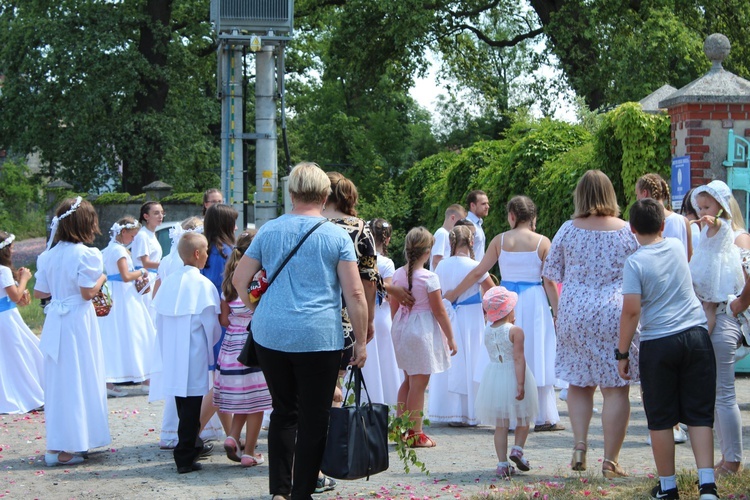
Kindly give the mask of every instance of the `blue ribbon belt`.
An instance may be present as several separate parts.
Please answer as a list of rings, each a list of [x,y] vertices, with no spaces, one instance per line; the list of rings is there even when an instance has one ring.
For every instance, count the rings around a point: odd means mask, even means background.
[[[110,281],[116,281],[123,282],[122,276],[118,273],[117,274],[107,275],[107,280]]]
[[[536,282],[517,282],[502,280],[500,285],[507,289],[516,293],[520,293],[532,287],[542,285],[542,281]]]
[[[17,308],[17,304],[11,300],[10,299],[10,298],[6,296],[0,299],[0,312],[4,312],[12,309]]]
[[[460,302],[455,302],[452,304],[454,308],[457,308],[464,305],[481,304],[482,303],[482,299],[481,295],[478,291],[476,294],[472,295]]]

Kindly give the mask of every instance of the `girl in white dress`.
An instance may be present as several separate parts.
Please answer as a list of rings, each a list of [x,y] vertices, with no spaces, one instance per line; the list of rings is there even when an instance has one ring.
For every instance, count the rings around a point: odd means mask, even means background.
[[[555,375],[556,337],[554,318],[557,312],[559,297],[556,283],[541,277],[542,269],[551,245],[550,240],[534,231],[537,213],[535,204],[527,196],[516,196],[509,201],[506,207],[510,230],[493,238],[482,261],[455,289],[446,293],[446,298],[452,301],[478,279],[483,272],[489,271],[495,263],[499,265],[503,287],[518,294],[518,305],[515,312],[516,323],[526,334],[525,357],[537,383],[537,395],[539,407],[534,430],[538,432],[563,430],[556,404],[554,386],[558,381]]]
[[[44,356],[45,384],[45,412],[47,447],[45,462],[48,466],[77,464],[83,462],[83,456],[72,454],[107,445],[112,441],[109,430],[104,362],[100,334],[94,308],[90,301],[101,289],[106,280],[100,250],[83,245],[92,242],[99,231],[97,213],[90,203],[79,197],[64,200],[58,207],[52,221],[49,248],[38,257],[34,295],[37,299],[52,298],[45,308],[46,317],[41,336],[40,348]]]
[[[739,247],[735,243],[736,236],[732,224],[732,213],[730,205],[731,191],[727,185],[721,181],[713,181],[707,185],[696,188],[692,195],[693,205],[698,209],[703,227],[699,245],[689,264],[696,296],[701,300],[708,323],[708,331],[711,335],[716,324],[717,308],[719,304],[727,301],[728,294],[739,295],[744,285],[744,277]]]
[[[110,229],[111,243],[101,252],[113,304],[109,314],[98,318],[104,352],[108,396],[117,397],[127,395],[127,392],[116,387],[113,383],[126,382],[145,382],[149,377],[150,357],[153,351],[156,332],[147,310],[136,289],[135,282],[149,273],[144,267],[136,271],[127,248],[139,231],[141,225],[131,217],[127,216],[117,221]],[[141,390],[148,394],[148,388],[146,384]]]
[[[481,293],[495,285],[488,273],[484,273],[480,278],[458,297],[448,310],[459,353],[452,360],[451,367],[446,371],[433,376],[430,384],[429,413],[431,421],[448,423],[454,426],[477,425],[478,421],[474,408],[475,399],[482,373],[488,362],[486,352],[482,345],[485,322],[481,302]],[[456,287],[479,263],[473,259],[473,233],[468,226],[456,226],[449,232],[450,256],[441,260],[435,270],[443,290],[450,290]]]
[[[43,371],[43,358],[38,346],[40,341],[29,329],[19,313],[17,306],[29,305],[30,299],[26,286],[31,277],[30,270],[24,267],[14,271],[11,260],[12,246],[15,236],[0,230],[0,337],[2,344],[0,351],[0,414],[11,413],[25,413],[42,406],[44,402],[44,392],[42,387]]]
[[[515,472],[515,468],[509,464],[507,451],[509,423],[515,422],[514,445],[511,450],[510,458],[522,472],[530,470],[529,462],[524,458],[524,446],[528,436],[530,423],[534,421],[538,408],[535,380],[525,361],[524,352],[524,331],[519,327],[514,325],[515,317],[514,310],[519,296],[501,286],[490,288],[483,298],[483,305],[487,315],[488,324],[485,330],[484,342],[491,360],[483,375],[476,401],[476,412],[481,422],[495,426],[494,443],[499,462],[496,471],[497,475],[508,480]]]
[[[387,256],[387,250],[390,242],[392,229],[391,225],[383,219],[377,218],[368,223],[376,245],[378,271],[383,280],[383,290],[378,290],[374,320],[375,337],[367,345],[367,351],[368,361],[362,369],[369,393],[372,402],[396,405],[398,391],[403,379],[403,375],[398,368],[391,336],[391,330],[392,322],[390,308],[391,295],[387,292],[392,289],[392,281],[395,270],[394,262]]]
[[[136,271],[144,267],[148,272],[149,281],[152,285],[149,292],[142,293],[142,301],[146,306],[152,319],[156,316],[151,305],[154,287],[153,285],[157,277],[157,272],[162,255],[162,250],[155,233],[156,228],[161,224],[165,215],[161,203],[150,201],[143,204],[140,209],[139,222],[142,226],[141,230],[136,234],[131,247],[131,251]]]
[[[400,286],[407,286],[414,296],[415,302],[411,308],[401,306],[393,300],[390,305],[393,318],[393,323],[391,332],[398,366],[406,374],[398,393],[397,417],[408,411],[413,425],[406,438],[410,447],[435,447],[435,441],[422,432],[422,416],[425,393],[431,374],[444,371],[450,367],[450,359],[457,351],[449,318],[443,304],[438,276],[424,268],[434,242],[432,234],[425,227],[417,227],[408,232],[405,243],[405,254],[407,265],[398,269],[394,274],[393,283]]]

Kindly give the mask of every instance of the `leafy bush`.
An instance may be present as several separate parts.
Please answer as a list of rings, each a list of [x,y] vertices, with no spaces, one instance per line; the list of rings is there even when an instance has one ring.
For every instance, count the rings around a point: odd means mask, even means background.
[[[0,228],[16,235],[18,240],[45,235],[45,214],[41,207],[40,184],[30,173],[28,166],[24,163],[14,160],[7,160],[0,167]]]

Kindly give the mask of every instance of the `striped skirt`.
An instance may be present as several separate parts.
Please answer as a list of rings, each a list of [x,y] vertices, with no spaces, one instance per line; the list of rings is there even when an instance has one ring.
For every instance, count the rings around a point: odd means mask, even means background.
[[[249,368],[238,362],[237,358],[241,351],[247,338],[247,332],[244,326],[230,324],[226,331],[217,362],[217,368],[215,373],[213,401],[220,411],[226,413],[250,414],[272,409],[271,398],[262,370]]]

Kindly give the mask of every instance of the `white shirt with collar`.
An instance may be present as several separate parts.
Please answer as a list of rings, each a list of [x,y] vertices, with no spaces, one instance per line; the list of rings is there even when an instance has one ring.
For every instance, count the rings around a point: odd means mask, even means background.
[[[485,253],[485,249],[486,239],[485,234],[482,228],[483,223],[483,219],[477,217],[474,213],[469,211],[466,218],[473,223],[476,229],[474,237],[474,252],[476,261],[481,261]]]

